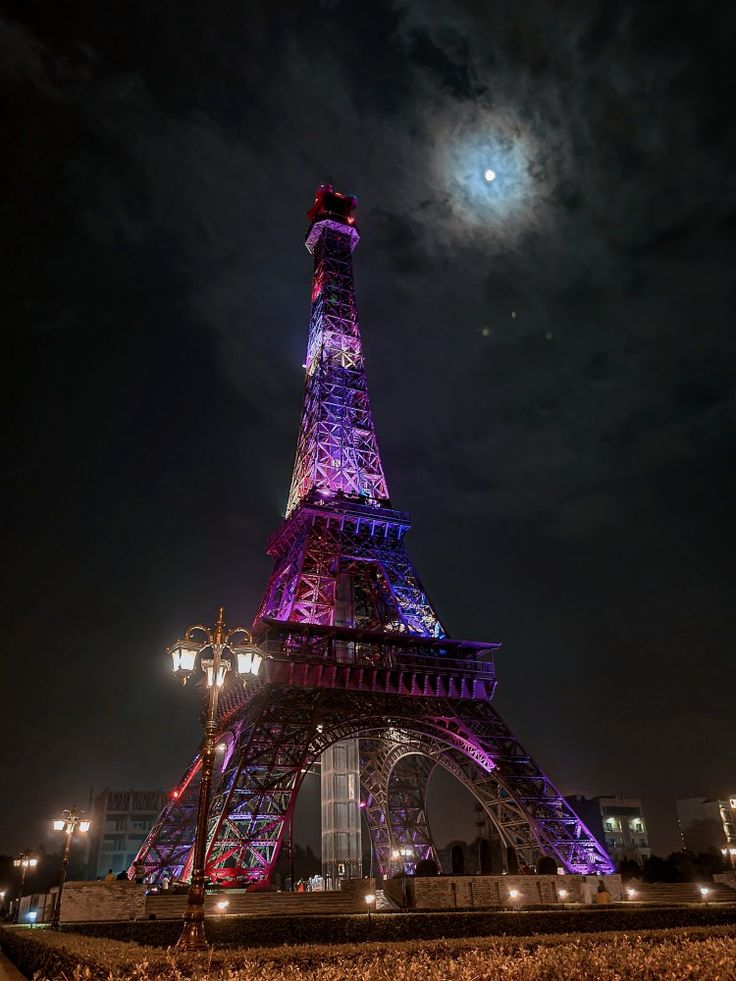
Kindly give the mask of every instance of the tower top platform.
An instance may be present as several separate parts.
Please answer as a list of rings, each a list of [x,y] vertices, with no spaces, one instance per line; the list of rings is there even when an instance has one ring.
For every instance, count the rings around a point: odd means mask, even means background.
[[[312,253],[324,225],[328,224],[338,230],[349,234],[351,242],[351,252],[357,245],[360,237],[356,222],[355,211],[357,207],[357,196],[336,192],[331,184],[322,184],[317,187],[313,204],[307,213],[310,224],[305,240],[307,250]]]

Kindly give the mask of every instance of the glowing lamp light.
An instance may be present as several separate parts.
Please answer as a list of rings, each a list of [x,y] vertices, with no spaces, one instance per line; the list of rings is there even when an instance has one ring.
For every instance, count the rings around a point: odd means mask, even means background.
[[[202,665],[205,671],[207,688],[211,688],[215,685],[219,688],[223,687],[227,672],[230,668],[230,664],[226,661],[221,661],[218,665],[216,673],[213,660],[202,661]]]
[[[626,892],[628,897],[632,899],[637,895],[637,891],[633,888],[627,888]]]
[[[517,899],[519,896],[519,890],[515,889],[510,889],[509,892],[509,897],[513,900]]]
[[[252,675],[257,677],[262,660],[262,655],[254,648],[239,648],[236,652],[238,673],[242,676]]]
[[[376,899],[376,898],[375,894],[371,893],[367,893],[364,898],[366,903],[366,904],[370,905],[374,903]]]
[[[496,174],[493,169],[487,168],[484,173],[484,180],[488,183],[492,183],[496,178]]]
[[[699,891],[701,895],[704,899],[710,893],[710,889],[707,887],[700,887]]]
[[[185,682],[192,673],[195,666],[198,648],[190,644],[179,642],[170,651],[172,658],[174,673]]]
[[[217,908],[220,912],[224,912],[229,906],[229,901],[225,900],[222,900],[216,903]]]
[[[28,860],[28,866],[32,868],[36,867],[38,863],[38,859],[36,858],[32,858]]]
[[[27,918],[31,923],[35,922],[38,914],[36,910],[32,910],[27,913]]]
[[[53,829],[56,831],[63,831],[65,828],[65,821],[62,819],[57,819],[53,821]]]
[[[560,898],[564,900],[568,895],[568,891],[565,889],[560,889],[558,894]]]
[[[83,833],[87,833],[91,826],[91,821],[87,819],[84,819],[79,822],[79,831]]]

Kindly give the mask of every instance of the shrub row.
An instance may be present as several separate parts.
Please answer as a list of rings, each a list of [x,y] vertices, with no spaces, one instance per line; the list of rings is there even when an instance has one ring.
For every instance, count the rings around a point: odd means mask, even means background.
[[[306,976],[320,981],[421,979],[425,981],[444,981],[448,978],[505,978],[518,980],[576,978],[602,979],[627,977],[667,979],[736,979],[736,930],[733,926],[652,931],[636,934],[598,933],[527,938],[481,938],[409,943],[218,950],[202,955],[184,955],[123,942],[48,931],[6,928],[0,931],[2,949],[26,976],[39,981],[125,979],[129,981],[185,981],[205,975],[213,981],[295,981]]]
[[[489,911],[399,914],[394,912],[372,916],[372,931],[374,940],[387,941],[488,936],[520,936],[533,934],[578,933],[618,930],[630,931],[701,925],[736,924],[736,906],[694,906],[664,908],[616,907],[570,910],[509,912]],[[293,916],[235,916],[209,919],[207,927],[208,939],[219,946],[252,946],[313,943],[338,944],[363,942],[367,937],[367,917],[363,914]],[[175,944],[181,930],[181,920],[95,923],[64,926],[65,932],[77,932],[90,936],[132,941],[154,947],[166,947]]]

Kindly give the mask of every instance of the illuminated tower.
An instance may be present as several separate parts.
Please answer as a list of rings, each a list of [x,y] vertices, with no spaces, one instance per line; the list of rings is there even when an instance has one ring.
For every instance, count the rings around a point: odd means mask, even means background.
[[[275,565],[253,627],[265,656],[258,679],[224,688],[221,701],[219,742],[225,746],[215,777],[209,824],[207,871],[212,879],[229,885],[269,880],[305,774],[320,757],[323,762],[323,848],[330,879],[359,874],[359,814],[364,812],[378,869],[386,875],[397,863],[406,867],[434,854],[424,803],[428,774],[437,764],[455,775],[477,798],[515,865],[532,865],[545,854],[570,872],[613,872],[610,858],[493,710],[495,644],[450,639],[429,600],[403,543],[411,518],[391,506],[370,409],[353,282],[352,253],[359,240],[353,199],[322,185],[308,214],[307,248],[315,259],[303,409],[286,517],[267,544]],[[149,874],[188,877],[200,760],[195,757],[139,854]]]

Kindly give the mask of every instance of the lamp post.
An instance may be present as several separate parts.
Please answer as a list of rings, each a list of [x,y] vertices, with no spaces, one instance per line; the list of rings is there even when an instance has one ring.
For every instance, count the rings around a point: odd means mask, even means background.
[[[38,859],[22,851],[20,854],[13,862],[14,867],[20,869],[20,887],[17,907],[14,912],[13,921],[17,923],[19,920],[20,906],[20,902],[22,898],[27,871],[30,868],[35,868],[38,863]]]
[[[62,895],[69,863],[72,840],[77,829],[82,833],[88,833],[92,821],[86,818],[83,811],[78,812],[75,805],[70,809],[64,810],[61,817],[53,820],[53,830],[58,831],[64,831],[66,836],[64,850],[59,873],[58,891],[52,914],[51,929],[57,931],[59,927],[61,909]]]
[[[205,870],[209,800],[216,749],[217,711],[219,694],[228,672],[233,666],[242,679],[258,675],[263,655],[254,645],[252,635],[246,627],[227,629],[223,621],[223,608],[219,607],[216,626],[212,628],[198,624],[188,627],[183,638],[169,648],[175,674],[184,685],[195,671],[198,661],[207,687],[207,704],[203,740],[201,746],[201,773],[191,878],[183,928],[176,947],[182,950],[198,950],[207,948],[204,922]],[[235,644],[232,639],[241,634],[246,643]]]

